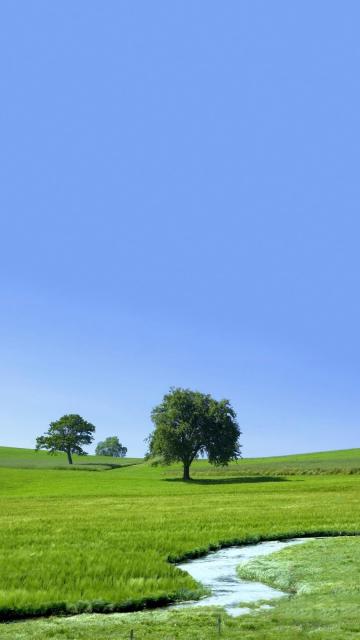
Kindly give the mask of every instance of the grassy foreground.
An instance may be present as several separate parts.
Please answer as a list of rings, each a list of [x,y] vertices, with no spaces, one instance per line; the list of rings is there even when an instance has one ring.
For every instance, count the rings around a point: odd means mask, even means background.
[[[145,612],[141,613],[102,615],[84,615],[66,619],[56,618],[22,622],[4,626],[2,638],[6,640],[25,640],[46,639],[83,640],[124,639],[130,637],[130,630],[134,631],[135,639],[162,640],[189,640],[193,638],[200,640],[214,640],[219,637],[217,621],[221,615],[221,637],[231,640],[240,638],[246,640],[257,638],[264,640],[304,640],[310,638],[316,640],[354,640],[360,636],[359,614],[360,598],[359,576],[360,554],[360,539],[346,538],[318,540],[284,550],[267,557],[257,559],[240,568],[241,577],[260,580],[294,594],[294,597],[273,601],[273,609],[264,611],[255,608],[253,613],[233,620],[218,609]]]
[[[186,597],[200,590],[192,579],[168,562],[231,542],[244,542],[314,533],[360,532],[359,476],[355,474],[307,475],[283,477],[266,475],[244,475],[236,471],[213,470],[204,461],[194,465],[194,482],[178,482],[179,468],[168,469],[142,464],[97,472],[66,473],[59,469],[0,467],[0,576],[0,615],[2,620],[49,613],[107,612],[141,608],[145,601],[152,603]],[[191,613],[186,612],[162,613],[156,612],[151,628],[160,615],[175,616],[173,620],[204,616],[202,612]],[[21,630],[20,624],[1,627],[0,633],[12,633],[11,629]],[[99,624],[86,614],[80,624]],[[87,635],[61,635],[52,637],[93,637],[88,628]],[[65,630],[70,622],[62,619]],[[151,614],[133,614],[145,618]],[[39,455],[29,451],[29,457]]]

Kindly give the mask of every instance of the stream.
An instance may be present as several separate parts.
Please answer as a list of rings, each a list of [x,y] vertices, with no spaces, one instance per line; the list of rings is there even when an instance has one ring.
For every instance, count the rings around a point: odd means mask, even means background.
[[[237,576],[236,567],[260,556],[266,556],[290,546],[307,542],[313,538],[297,538],[284,541],[268,541],[245,546],[234,546],[209,553],[205,556],[177,564],[177,567],[191,575],[197,581],[209,589],[211,593],[200,600],[181,603],[175,608],[210,606],[222,606],[230,616],[242,615],[250,612],[249,608],[243,605],[247,603],[253,603],[260,600],[270,600],[288,595],[283,592],[266,585],[260,582],[244,580]],[[262,604],[260,608],[268,608],[270,605]]]

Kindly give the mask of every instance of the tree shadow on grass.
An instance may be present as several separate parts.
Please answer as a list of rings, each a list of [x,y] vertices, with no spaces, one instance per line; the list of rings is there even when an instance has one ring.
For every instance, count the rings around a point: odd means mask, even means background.
[[[244,476],[242,477],[219,478],[217,479],[205,479],[193,478],[186,482],[188,484],[207,485],[217,485],[240,484],[262,483],[273,482],[285,482],[289,480],[283,477],[275,476]],[[180,482],[182,483],[186,481],[181,478],[165,478],[164,480],[168,482]]]

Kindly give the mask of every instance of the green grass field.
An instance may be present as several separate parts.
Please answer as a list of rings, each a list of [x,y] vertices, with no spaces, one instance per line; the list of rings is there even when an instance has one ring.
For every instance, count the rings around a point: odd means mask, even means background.
[[[256,460],[243,460],[224,469],[214,469],[202,460],[194,465],[192,483],[179,482],[180,468],[176,465],[170,468],[156,467],[131,459],[131,466],[111,467],[112,462],[90,456],[76,461],[87,466],[81,473],[65,473],[63,468],[59,469],[59,457],[40,452],[0,448],[0,613],[2,620],[13,620],[17,617],[55,613],[85,613],[77,618],[25,621],[0,627],[0,638],[42,637],[47,638],[126,638],[132,624],[139,638],[211,638],[217,612],[172,612],[136,613],[125,616],[88,616],[93,611],[123,611],[201,593],[198,584],[167,561],[190,556],[226,544],[316,533],[333,534],[360,533],[360,477],[353,471],[359,467],[360,450],[356,450]],[[226,637],[276,638],[276,623],[272,618],[286,603],[281,601],[272,612],[263,612],[236,620],[226,619]],[[293,619],[287,618],[285,638],[303,638],[303,624],[292,609]],[[326,596],[338,610],[339,620],[347,618],[344,603],[330,588]],[[331,635],[325,628],[313,638],[343,638],[349,635]],[[290,467],[300,470],[298,475],[282,475]],[[199,624],[208,635],[194,635],[194,629]],[[308,629],[320,622],[309,614]],[[125,459],[113,463],[126,465],[130,462]],[[360,539],[351,541],[359,550]],[[320,570],[324,555],[319,553]],[[360,630],[349,629],[345,632],[352,634]],[[89,470],[93,466],[99,470],[95,473]],[[343,540],[329,540],[335,545]]]
[[[84,640],[90,638],[96,640],[112,640],[129,638],[131,629],[135,631],[135,639],[167,640],[182,639],[215,640],[219,638],[217,622],[221,615],[221,637],[230,640],[240,639],[283,640],[354,640],[359,637],[359,581],[360,547],[358,538],[340,538],[311,541],[303,545],[289,548],[265,558],[258,559],[242,567],[240,573],[243,578],[260,580],[288,592],[292,597],[274,601],[271,610],[263,611],[254,604],[251,614],[235,619],[227,616],[219,609],[156,610],[152,612],[104,615],[86,614],[65,619],[57,618],[43,619],[6,625],[1,636],[5,640],[22,640],[53,639]]]
[[[195,464],[194,471],[197,478],[203,475],[207,477],[222,475],[230,476],[247,475],[281,476],[300,475],[358,474],[360,474],[360,449],[343,450],[262,458],[244,458],[232,463],[220,470],[218,468],[210,466],[206,461],[199,461]],[[172,472],[174,476],[178,474],[176,467]]]
[[[212,466],[203,460],[199,460],[192,466],[192,474],[198,477],[250,475],[295,475],[360,474],[360,449],[341,450],[262,458],[243,458],[220,469]],[[83,456],[73,455],[74,464],[69,466],[66,455],[62,453],[51,455],[44,451],[35,451],[30,449],[9,447],[0,447],[0,467],[78,470],[106,470],[121,466],[127,466],[131,464],[139,464],[144,461],[140,458],[110,458],[106,456]],[[163,468],[163,473],[167,476],[177,477],[181,474],[179,465],[174,465],[169,468]]]
[[[65,452],[54,455],[50,455],[45,451],[35,451],[30,449],[9,447],[0,447],[0,467],[28,468],[49,469],[54,469],[98,471],[109,470],[114,468],[126,466],[137,463],[142,462],[142,459],[136,458],[113,458],[106,456],[85,456],[73,455],[73,465],[69,465]]]

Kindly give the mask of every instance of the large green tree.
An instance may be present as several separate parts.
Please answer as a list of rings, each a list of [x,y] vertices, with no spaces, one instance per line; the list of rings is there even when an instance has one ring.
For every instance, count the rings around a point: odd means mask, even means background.
[[[241,432],[236,419],[236,414],[227,399],[217,401],[209,395],[187,389],[173,388],[164,397],[162,403],[155,407],[152,412],[151,417],[155,427],[149,438],[149,456],[161,456],[166,465],[178,460],[183,463],[183,480],[190,480],[190,464],[200,455],[206,455],[210,463],[217,465],[226,465],[231,459],[237,459],[240,455],[240,448],[239,439]]]
[[[79,414],[68,414],[63,416],[58,420],[50,423],[49,429],[44,435],[40,436],[36,439],[36,449],[46,449],[53,454],[57,452],[66,452],[69,464],[73,463],[72,458],[72,454],[87,455],[81,446],[91,444],[94,438],[95,426],[85,420]]]
[[[117,436],[112,436],[107,438],[103,441],[99,442],[96,447],[96,455],[110,456],[115,457],[125,457],[127,452],[127,448],[121,444]]]

